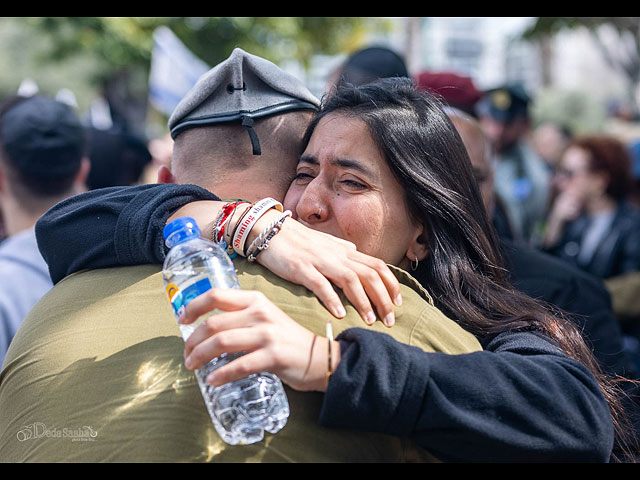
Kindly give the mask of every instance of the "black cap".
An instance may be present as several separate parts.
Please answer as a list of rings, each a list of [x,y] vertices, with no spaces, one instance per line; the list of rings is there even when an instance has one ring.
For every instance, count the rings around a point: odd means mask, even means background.
[[[77,115],[67,104],[42,96],[33,96],[20,101],[8,109],[4,114],[0,128],[0,139],[11,164],[24,175],[40,178],[61,178],[75,173],[78,169],[85,151],[85,131]]]
[[[476,109],[478,115],[489,116],[501,122],[508,122],[518,117],[526,117],[528,114],[528,105],[530,101],[529,97],[521,87],[517,86],[505,86],[486,91],[477,104]]]
[[[379,46],[373,46],[358,51],[349,57],[342,68],[340,81],[353,84],[359,86],[381,78],[410,77],[404,60],[401,56],[388,48]]]

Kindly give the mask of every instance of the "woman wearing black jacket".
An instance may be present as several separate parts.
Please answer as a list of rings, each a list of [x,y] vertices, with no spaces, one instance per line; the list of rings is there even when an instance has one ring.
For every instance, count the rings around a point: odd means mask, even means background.
[[[640,211],[627,201],[632,187],[631,160],[630,154],[624,144],[614,138],[606,136],[589,136],[575,139],[564,154],[554,179],[558,192],[550,211],[544,243],[545,250],[567,262],[597,277],[605,279],[640,270]]]

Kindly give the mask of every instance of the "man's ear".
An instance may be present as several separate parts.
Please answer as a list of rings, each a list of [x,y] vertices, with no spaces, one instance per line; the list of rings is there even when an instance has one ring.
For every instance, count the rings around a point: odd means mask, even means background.
[[[160,183],[177,183],[175,178],[169,168],[163,165],[159,167],[158,172],[158,177],[157,182]]]

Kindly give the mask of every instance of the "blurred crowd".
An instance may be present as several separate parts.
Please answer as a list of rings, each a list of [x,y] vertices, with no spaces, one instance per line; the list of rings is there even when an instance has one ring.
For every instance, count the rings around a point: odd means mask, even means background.
[[[358,84],[382,77],[412,77],[419,88],[433,92],[449,107],[476,119],[489,145],[488,151],[474,152],[472,143],[466,144],[477,181],[499,238],[542,257],[539,264],[528,263],[519,277],[523,289],[534,284],[541,290],[528,292],[533,296],[546,297],[547,291],[538,286],[557,277],[557,273],[568,271],[553,298],[543,298],[574,314],[603,368],[635,381],[640,371],[640,116],[621,107],[612,113],[612,121],[599,131],[579,136],[566,125],[549,122],[534,124],[531,113],[535,99],[519,85],[503,85],[480,91],[471,78],[452,72],[423,71],[411,76],[402,57],[388,48],[370,47],[353,54],[328,80],[327,91],[337,79]],[[82,151],[64,166],[63,152],[44,160],[38,157],[38,150],[49,146],[49,132],[38,131],[25,141],[19,115],[11,125],[7,116],[0,126],[0,142],[11,155],[0,155],[0,284],[29,285],[27,298],[20,299],[10,312],[2,310],[8,303],[0,303],[0,362],[23,316],[51,286],[45,263],[39,260],[32,231],[36,221],[52,205],[69,196],[84,191],[115,186],[155,183],[159,167],[170,167],[172,144],[169,134],[151,139],[142,138],[126,123],[113,122],[107,127],[94,123],[89,116],[74,118],[74,109],[62,102],[58,112],[43,105],[41,113],[61,118],[55,134]],[[604,329],[589,323],[590,312],[580,311],[580,305],[588,305],[590,293],[574,287],[572,279],[585,277],[603,287],[607,312],[617,323]],[[605,345],[621,345],[627,362],[607,362],[613,355]],[[21,98],[4,99],[7,109]],[[6,161],[6,156],[20,160]],[[31,244],[24,243],[25,234]]]

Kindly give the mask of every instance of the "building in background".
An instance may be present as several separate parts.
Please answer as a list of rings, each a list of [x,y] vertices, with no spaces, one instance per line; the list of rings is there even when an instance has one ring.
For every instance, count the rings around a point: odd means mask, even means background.
[[[421,20],[420,38],[416,40],[420,46],[420,68],[435,71],[447,70],[473,78],[474,82],[480,89],[488,89],[503,83],[521,83],[531,90],[537,88],[541,84],[539,60],[535,46],[519,39],[521,33],[536,19],[532,17],[428,17]]]

